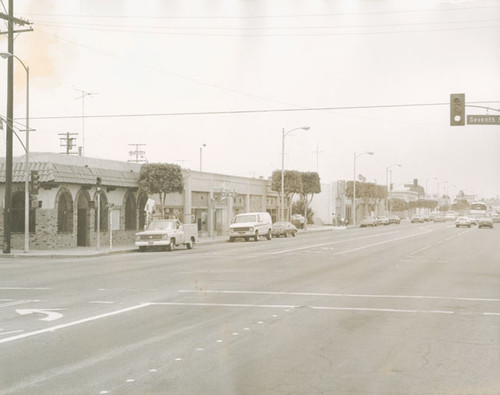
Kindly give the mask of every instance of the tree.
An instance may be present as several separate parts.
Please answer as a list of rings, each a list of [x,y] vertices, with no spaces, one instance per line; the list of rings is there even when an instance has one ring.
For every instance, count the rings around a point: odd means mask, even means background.
[[[294,194],[300,194],[302,190],[302,179],[299,171],[286,170],[284,173],[284,195],[285,205],[289,207]],[[271,189],[281,195],[281,170],[275,170],[272,174],[272,178]]]
[[[309,219],[308,211],[309,205],[312,201],[314,194],[321,192],[321,186],[319,174],[315,172],[300,172],[301,178],[302,188],[300,192],[301,199],[304,203],[304,217],[307,219],[306,224],[308,223]]]
[[[180,166],[175,164],[167,164],[158,163],[154,164],[145,164],[141,166],[139,181],[140,188],[145,191],[148,195],[159,194],[162,216],[164,219],[164,209],[166,201],[166,195],[170,193],[182,193],[184,189],[184,182]]]

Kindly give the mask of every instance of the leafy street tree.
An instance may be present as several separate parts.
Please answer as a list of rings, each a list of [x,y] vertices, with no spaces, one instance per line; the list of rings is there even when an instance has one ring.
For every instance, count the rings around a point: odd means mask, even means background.
[[[166,195],[170,193],[182,193],[184,189],[184,182],[180,166],[175,164],[169,164],[158,163],[154,164],[145,164],[141,166],[139,181],[140,188],[145,191],[148,195],[159,194],[162,215],[163,219],[165,214],[164,209],[166,201]]]
[[[319,174],[315,172],[300,172],[301,177],[302,187],[300,194],[301,199],[304,203],[304,217],[307,219],[306,224],[308,223],[309,219],[308,211],[309,205],[312,201],[314,194],[321,193],[321,186]]]
[[[380,185],[373,183],[360,182],[356,181],[356,199],[360,199],[363,203],[365,210],[368,205],[377,206],[381,200],[387,198],[387,191],[386,186]],[[346,197],[353,199],[353,181],[346,181]]]
[[[291,170],[285,170],[284,173],[284,196],[285,204],[288,208],[291,203],[294,194],[300,194],[302,190],[302,180],[300,172]],[[281,195],[281,170],[275,170],[272,174],[272,180],[271,189]]]

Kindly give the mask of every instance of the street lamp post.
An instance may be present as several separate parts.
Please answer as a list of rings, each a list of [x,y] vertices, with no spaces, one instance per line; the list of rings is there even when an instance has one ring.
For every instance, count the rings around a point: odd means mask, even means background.
[[[372,155],[375,153],[373,152],[368,151],[358,154],[354,153],[354,166],[353,189],[353,226],[356,226],[356,159],[360,156],[364,155],[365,154]]]
[[[395,166],[401,167],[403,165],[399,164],[393,164],[391,165],[386,167],[386,184],[387,192],[386,207],[386,211],[388,207],[388,202],[390,190],[390,184],[388,175],[389,171],[389,169]]]
[[[426,194],[431,195],[428,192],[428,180],[437,180],[437,178],[435,177],[428,177],[430,178],[426,178]]]
[[[310,129],[310,127],[306,126],[302,127],[296,128],[286,131],[283,127],[282,132],[282,159],[281,180],[281,196],[280,215],[281,221],[284,221],[284,157],[285,139],[286,135],[287,135],[292,132],[298,130],[304,130],[306,131]]]
[[[26,150],[25,159],[25,220],[24,243],[24,251],[26,254],[29,250],[29,208],[30,203],[29,194],[29,176],[30,172],[29,151],[29,134],[30,130],[29,121],[29,67],[25,65],[21,59],[15,55],[10,53],[0,53],[0,56],[5,59],[12,57],[17,59],[22,65],[26,72],[26,133],[25,152]]]
[[[200,173],[202,173],[202,152],[204,147],[206,147],[206,144],[202,144],[204,145],[200,146]]]

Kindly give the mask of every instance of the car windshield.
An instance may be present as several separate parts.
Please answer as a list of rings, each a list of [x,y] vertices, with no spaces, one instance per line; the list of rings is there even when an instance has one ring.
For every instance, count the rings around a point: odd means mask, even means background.
[[[244,223],[253,222],[257,222],[257,216],[255,215],[239,215],[235,217],[234,223]]]
[[[148,227],[147,229],[150,230],[162,230],[173,229],[174,227],[174,222],[172,221],[153,221]]]

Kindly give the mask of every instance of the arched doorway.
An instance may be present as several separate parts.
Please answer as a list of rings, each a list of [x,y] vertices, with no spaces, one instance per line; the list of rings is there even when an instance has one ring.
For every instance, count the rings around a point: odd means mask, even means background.
[[[77,202],[77,246],[90,246],[90,239],[89,235],[90,231],[90,213],[89,202],[90,200],[88,192],[82,190],[78,193]]]

